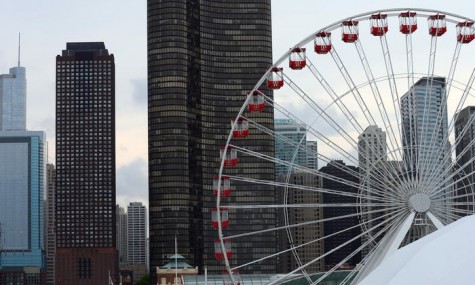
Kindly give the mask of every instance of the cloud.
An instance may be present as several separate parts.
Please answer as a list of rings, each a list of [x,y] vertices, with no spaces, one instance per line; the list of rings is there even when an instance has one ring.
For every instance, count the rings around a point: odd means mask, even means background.
[[[142,158],[138,157],[128,164],[122,166],[117,169],[116,177],[117,185],[117,203],[125,207],[131,202],[141,202],[148,207],[148,168],[147,161]]]
[[[133,101],[141,106],[146,106],[147,102],[147,81],[144,77],[139,79],[133,79],[132,78],[131,83],[133,87],[133,94],[132,92]]]

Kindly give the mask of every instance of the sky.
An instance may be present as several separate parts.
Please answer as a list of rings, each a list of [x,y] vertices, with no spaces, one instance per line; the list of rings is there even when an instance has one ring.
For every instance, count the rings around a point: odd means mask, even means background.
[[[32,0],[2,1],[0,7],[0,74],[8,73],[8,69],[17,65],[18,33],[21,33],[21,65],[27,68],[28,91],[27,96],[27,129],[32,130],[44,130],[48,134],[48,161],[54,163],[55,155],[55,56],[60,54],[66,47],[66,42],[95,41],[103,41],[110,52],[115,55],[116,71],[116,150],[117,172],[117,203],[124,207],[133,201],[140,201],[148,206],[147,149],[147,99],[146,0],[127,0],[46,0],[42,1]],[[441,1],[427,0],[423,1],[393,0],[382,1],[366,0],[351,1],[283,0],[272,0],[273,52],[274,61],[298,42],[321,28],[354,15],[380,9],[409,7],[434,9],[462,15],[469,18],[475,18],[475,1]]]

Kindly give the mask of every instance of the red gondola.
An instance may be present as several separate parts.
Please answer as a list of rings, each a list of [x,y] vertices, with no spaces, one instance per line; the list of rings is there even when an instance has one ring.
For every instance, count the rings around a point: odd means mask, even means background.
[[[358,31],[358,21],[352,20],[346,20],[348,21],[343,21],[341,25],[342,27],[342,40],[347,43],[353,43],[357,41],[358,39],[359,32]]]
[[[371,34],[375,36],[382,36],[388,32],[388,27],[387,16],[388,15],[379,13],[380,14],[377,14],[371,15],[370,20],[371,30]]]
[[[295,48],[291,51],[289,59],[289,66],[290,68],[295,70],[299,70],[303,69],[306,65],[306,48]]]
[[[331,43],[331,33],[329,32],[320,32],[315,35],[314,42],[314,49],[317,54],[325,54],[331,51],[332,46]]]
[[[249,124],[246,118],[242,117],[239,117],[237,120],[235,127],[233,131],[233,138],[246,138],[249,134]],[[236,122],[236,117],[231,120],[231,124],[234,124],[235,120]]]
[[[264,97],[263,93],[257,90],[256,90],[251,93],[250,95],[248,92],[248,96],[253,96],[249,99],[248,106],[248,110],[251,112],[260,112],[264,109],[265,105]]]
[[[440,14],[436,14],[428,17],[429,34],[432,36],[441,36],[447,31],[445,15]]]
[[[466,22],[459,22],[456,26],[457,32],[456,30],[457,36],[457,41],[461,43],[468,43],[472,41],[475,37],[475,35],[474,22],[468,21],[464,21]]]
[[[273,67],[270,71],[267,78],[267,85],[269,89],[280,89],[283,85],[284,84],[283,79],[283,68],[275,67]]]
[[[228,176],[221,176],[221,184],[219,188],[220,188],[220,197],[223,198],[229,197],[231,193],[231,188],[230,177]],[[220,177],[216,176],[214,177],[213,178],[213,193],[216,198],[218,194],[219,178]]]
[[[237,150],[232,146],[228,146],[227,150],[226,155],[224,158],[224,167],[228,168],[229,167],[233,167],[237,165],[238,161],[237,154]],[[221,146],[220,149],[220,155],[221,159],[223,159],[225,148],[225,146]]]
[[[228,209],[226,208],[220,208],[221,224],[221,226],[223,229],[228,227],[229,225],[229,218]],[[217,212],[218,211],[215,207],[213,210],[212,208],[212,226],[216,229],[220,228],[219,227],[219,222]]]
[[[399,16],[399,20],[400,32],[404,34],[410,34],[417,30],[417,22],[416,13],[414,12],[401,12]]]
[[[215,241],[215,258],[218,260],[223,260],[224,258],[224,254],[222,250],[220,240],[218,239],[216,240]],[[224,239],[224,245],[226,253],[226,256],[228,259],[231,258],[232,254],[231,247],[231,241],[227,239]]]

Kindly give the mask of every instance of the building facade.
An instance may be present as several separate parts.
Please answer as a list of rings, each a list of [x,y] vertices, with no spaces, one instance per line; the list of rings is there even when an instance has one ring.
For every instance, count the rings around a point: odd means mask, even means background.
[[[358,209],[353,205],[348,207],[324,207],[323,214],[324,219],[328,219],[340,217],[347,215],[354,215],[350,217],[326,221],[324,223],[324,235],[328,237],[324,241],[324,252],[328,253],[333,250],[361,234],[361,228],[358,226],[360,222],[357,215]],[[326,175],[322,180],[322,188],[336,190],[343,192],[357,194],[358,188],[347,184],[351,183],[358,184],[359,180],[358,167],[347,165],[341,160],[334,160],[319,170]],[[328,270],[343,260],[361,246],[361,238],[358,238],[343,247],[325,256],[324,261]],[[325,193],[323,193],[323,204],[341,204],[346,203],[355,205],[358,202],[356,197],[347,196]],[[361,251],[359,251],[345,263],[352,268],[361,262]],[[344,230],[345,231],[337,235],[329,236]],[[339,181],[341,179],[349,183],[343,183]],[[346,229],[353,228],[350,230]]]
[[[358,153],[360,188],[360,193],[362,196],[361,204],[370,204],[374,201],[375,193],[384,193],[389,190],[385,187],[387,184],[387,177],[396,176],[399,172],[388,169],[395,164],[387,164],[387,152],[386,133],[376,125],[369,125],[358,137]],[[373,206],[361,206],[362,219],[365,223],[364,229],[371,229],[376,224],[381,222],[381,220],[375,220],[381,213],[369,213],[373,210],[379,209]],[[363,243],[374,240],[373,236],[375,236],[379,229],[380,228],[370,231],[362,237]],[[365,257],[369,253],[370,247],[365,247],[362,252]],[[372,245],[376,245],[373,241]]]
[[[44,132],[24,131],[9,131],[0,133],[0,241],[0,284],[5,284],[18,278],[22,278],[29,272],[32,284],[43,284],[44,258],[44,224],[43,201],[45,186],[45,136]]]
[[[44,201],[46,170],[46,158],[45,154],[46,136],[43,131],[26,131],[26,68],[21,66],[18,60],[18,66],[10,69],[9,74],[0,75],[0,285],[26,281],[30,284],[44,284]]]
[[[455,115],[455,123],[454,127],[455,131],[455,147],[457,160],[455,166],[456,175],[454,177],[456,180],[456,191],[455,196],[458,196],[454,202],[463,203],[454,207],[461,209],[458,215],[467,215],[474,210],[475,182],[475,174],[473,174],[475,170],[475,146],[473,142],[475,139],[475,106],[468,106]]]
[[[306,126],[298,123],[290,119],[275,119],[275,158],[291,163],[306,167],[308,162],[307,157],[307,143],[306,139],[307,135],[307,131]],[[288,174],[289,166],[281,164],[275,164],[276,177],[282,174]],[[292,169],[292,173],[300,170]]]
[[[405,94],[401,98],[402,139],[403,151],[403,161],[407,175],[411,175],[416,182],[416,187],[423,189],[429,187],[438,187],[438,189],[430,189],[439,193],[437,198],[445,199],[450,196],[452,181],[448,178],[452,175],[449,154],[450,145],[448,137],[447,96],[445,78],[441,77],[428,78],[424,77],[415,83],[413,87]],[[436,229],[424,214],[418,213],[406,239],[405,243],[415,240]],[[446,205],[447,212],[450,205]]]
[[[55,252],[56,246],[55,225],[55,221],[54,217],[55,211],[55,190],[56,172],[55,168],[53,164],[48,163],[46,166],[46,192],[45,215],[45,225],[46,223],[45,232],[46,232],[45,239],[45,255],[46,277],[46,281],[48,285],[54,285],[55,267]]]
[[[316,170],[319,169],[318,166],[318,148],[317,141],[313,141],[309,140],[311,141],[307,141],[307,166],[308,168]]]
[[[22,131],[26,130],[26,67],[17,66],[17,67],[10,68],[9,73],[0,75],[0,131]]]
[[[119,260],[119,264],[127,264],[127,237],[128,233],[127,226],[127,213],[126,213],[124,208],[117,205],[116,208],[116,231],[118,255]]]
[[[310,224],[304,226],[292,227],[288,231],[279,231],[279,251],[283,251],[289,249],[292,245],[300,248],[296,249],[301,264],[305,264],[324,254],[324,246],[323,233],[323,223],[311,223],[313,221],[317,221],[323,219],[323,207],[294,207],[287,209],[287,223],[290,225],[296,225],[306,223]],[[317,205],[322,203],[323,199],[321,192],[309,191],[309,188],[317,189],[321,187],[321,180],[319,176],[310,173],[296,172],[290,175],[289,180],[290,185],[287,195],[287,204],[291,205],[306,204],[312,204]],[[282,273],[288,273],[300,266],[293,253],[289,251],[282,255],[279,271]],[[304,270],[308,273],[324,272],[323,259],[321,259],[308,265]],[[291,184],[307,187],[307,189],[292,188]],[[278,198],[278,204],[284,204],[283,197]],[[278,193],[285,193],[285,189],[278,187]],[[279,226],[285,226],[285,220],[280,222]],[[280,179],[286,179],[286,176],[280,176]],[[287,236],[289,231],[291,237]]]
[[[115,74],[114,55],[110,55],[103,42],[84,42],[82,43],[67,43],[67,47],[56,58],[56,237],[56,284],[101,284],[109,281],[109,271],[114,282],[118,282],[116,239],[115,206],[116,195],[115,188]]]
[[[443,173],[445,166],[442,168],[438,167],[448,153],[449,145],[448,140],[448,129],[447,104],[445,78],[437,77],[430,79],[424,77],[415,83],[413,87],[405,94],[401,98],[402,138],[402,143],[404,148],[403,159],[409,172],[417,172],[418,180],[424,183],[432,179],[444,179],[449,175]]]
[[[140,202],[131,202],[127,208],[127,244],[128,242],[127,251],[127,258],[128,264],[134,265],[137,264],[141,264],[146,265],[146,230],[147,232],[146,223],[146,207]]]
[[[246,1],[228,1],[220,0],[202,1],[172,0],[168,1],[148,0],[148,101],[149,151],[149,194],[150,264],[151,276],[155,276],[154,271],[157,266],[163,266],[174,253],[175,235],[180,253],[202,272],[206,264],[210,272],[222,272],[223,266],[214,257],[214,241],[218,236],[211,224],[211,210],[216,204],[212,189],[213,179],[218,173],[220,163],[219,147],[225,145],[225,140],[230,131],[230,122],[233,115],[237,114],[244,102],[247,94],[272,64],[271,11],[270,0]],[[243,263],[275,252],[275,236],[269,234],[233,243],[233,262]],[[274,180],[274,164],[245,156],[231,173],[240,172],[257,179]],[[241,232],[275,226],[275,215],[273,209],[263,209],[264,218],[249,225],[246,217],[239,214],[229,213],[234,225],[227,230]],[[275,189],[271,186],[263,186],[258,189],[234,185],[234,199],[248,199],[249,195],[259,198],[261,204],[275,202]],[[250,135],[246,140],[256,151],[274,156],[274,142],[271,136],[264,135],[256,136]],[[273,110],[268,107],[261,112],[252,116],[253,120],[273,130]],[[277,264],[267,260],[252,269],[243,268],[243,272],[275,272]],[[261,251],[257,253],[252,249],[259,247]],[[272,97],[272,92],[265,92]]]

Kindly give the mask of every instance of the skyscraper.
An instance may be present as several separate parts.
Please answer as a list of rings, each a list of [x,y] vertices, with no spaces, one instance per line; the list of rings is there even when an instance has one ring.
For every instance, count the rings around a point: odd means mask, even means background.
[[[127,233],[127,245],[127,260],[130,265],[143,264],[145,266],[146,262],[146,208],[140,202],[131,202],[127,209],[127,226],[128,224]]]
[[[0,75],[0,131],[22,131],[26,130],[26,71],[25,67],[18,66],[16,67],[10,68],[9,74],[4,74]]]
[[[411,89],[405,94],[401,98],[402,136],[402,143],[404,148],[403,159],[407,166],[408,171],[417,171],[418,180],[423,184],[432,178],[441,179],[449,175],[441,173],[446,169],[438,167],[448,153],[449,145],[447,138],[448,126],[445,78],[436,77],[429,79],[424,77],[417,81]]]
[[[271,32],[271,9],[270,0],[245,1],[226,1],[222,0],[198,1],[173,0],[169,1],[148,0],[148,96],[149,150],[150,270],[154,279],[156,266],[165,265],[174,253],[175,235],[178,240],[178,250],[194,266],[198,266],[202,272],[205,264],[210,271],[219,272],[224,268],[215,260],[213,243],[218,235],[211,225],[211,210],[215,205],[212,188],[213,178],[219,171],[219,147],[225,144],[225,139],[230,130],[230,119],[238,112],[246,97],[246,93],[251,90],[267,69],[272,65]],[[233,242],[233,259],[243,263],[275,252],[275,237],[270,234]],[[274,180],[274,163],[247,157],[240,160],[236,170],[251,174],[256,179]],[[252,230],[275,226],[273,209],[263,209],[270,214],[251,225],[245,217],[233,216],[233,226],[228,229]],[[274,142],[271,136],[262,135],[256,136],[251,135],[245,140],[256,151],[273,156]],[[259,197],[261,203],[273,204],[275,188],[264,186],[252,192],[242,186],[234,185],[236,199],[245,192]],[[273,130],[273,111],[268,106],[263,112],[253,115],[253,119],[268,128]],[[276,265],[267,260],[252,269],[256,272],[275,272]],[[260,248],[259,254],[253,251],[254,246]]]
[[[127,213],[126,213],[124,208],[117,205],[116,208],[116,228],[117,246],[118,252],[119,264],[127,264],[127,237],[128,233],[127,228]]]
[[[359,225],[359,220],[357,214],[358,209],[354,206],[346,207],[327,207],[323,209],[323,213],[324,219],[330,219],[336,217],[341,217],[347,215],[354,215],[349,217],[340,219],[325,221],[323,226],[324,228],[324,235],[328,237],[324,241],[324,252],[327,253],[361,234],[361,227],[353,227]],[[326,175],[322,180],[322,188],[337,190],[340,192],[353,193],[358,193],[358,188],[338,181],[340,179],[357,184],[359,183],[358,168],[354,166],[346,165],[342,160],[333,160],[319,170]],[[361,239],[359,238],[341,248],[326,256],[324,260],[326,266],[330,268],[343,260],[361,246]],[[358,199],[355,197],[323,193],[323,204],[333,204],[346,203],[355,205]],[[361,260],[361,251],[358,252],[347,261],[347,265],[356,266]],[[345,231],[337,235],[332,235],[341,231]],[[335,177],[335,179],[329,178],[330,177]],[[347,230],[352,227],[353,229]]]
[[[318,148],[317,141],[307,141],[307,167],[311,169],[318,169]]]
[[[46,233],[45,238],[45,257],[46,277],[46,281],[48,285],[54,285],[55,269],[55,251],[56,247],[55,226],[55,221],[54,216],[55,212],[55,189],[56,171],[54,165],[48,163],[46,171],[46,192],[45,215],[45,222],[46,226],[45,229]]]
[[[15,278],[23,278],[25,268],[33,268],[39,282],[44,265],[43,221],[44,223],[43,202],[45,183],[45,136],[44,132],[24,131],[8,131],[0,133],[0,223],[1,227],[0,278],[4,276],[3,272],[14,272]]]
[[[376,125],[369,125],[358,137],[358,154],[359,168],[360,192],[363,197],[361,200],[361,205],[362,221],[367,222],[364,228],[371,229],[376,224],[380,223],[382,220],[374,220],[377,216],[381,216],[380,212],[375,214],[370,211],[378,208],[371,205],[371,208],[363,205],[371,204],[374,200],[375,193],[384,193],[390,190],[384,188],[387,177],[398,175],[394,171],[390,171],[387,167],[395,165],[387,163],[387,152],[386,133]],[[372,240],[380,228],[371,231],[362,237],[363,244],[369,239]],[[369,253],[370,248],[366,246],[362,251],[363,257]]]
[[[413,87],[405,94],[401,98],[402,140],[403,150],[403,161],[407,173],[413,177],[415,182],[415,187],[429,191],[428,187],[435,187],[432,185],[436,185],[441,189],[429,189],[439,193],[438,196],[445,199],[450,195],[450,164],[448,134],[447,101],[445,78],[439,77],[428,78],[424,77],[415,83]],[[414,225],[408,235],[406,242],[417,239],[427,234],[435,228],[428,220],[426,216],[418,213],[415,219]]]
[[[459,205],[454,207],[462,209],[460,215],[466,215],[465,210],[473,211],[475,206],[473,203],[474,199],[473,194],[475,191],[475,175],[473,173],[475,169],[475,145],[472,144],[475,139],[475,106],[468,106],[455,115],[455,123],[454,127],[455,131],[455,141],[457,142],[455,146],[457,160],[455,170],[457,172],[454,178],[456,181],[457,192],[455,196],[461,197],[454,202],[469,203],[469,205]]]
[[[306,142],[307,133],[306,126],[298,123],[290,119],[275,119],[275,131],[276,135],[275,142],[275,156],[276,158],[302,166],[307,167],[307,140]],[[286,174],[289,168],[288,166],[280,164],[276,164],[275,169],[277,178],[281,174]],[[294,169],[293,168],[292,172],[299,171]],[[297,149],[298,146],[298,151],[295,153]]]
[[[30,284],[44,284],[44,216],[45,166],[46,160],[45,153],[46,137],[44,132],[38,131],[26,131],[26,69],[20,66],[20,62],[18,59],[18,66],[11,68],[9,74],[0,75],[0,284],[7,282],[22,282],[27,279]]]
[[[108,282],[109,272],[116,282],[117,268],[115,205],[115,77],[114,55],[110,55],[103,42],[84,42],[82,43],[67,43],[67,47],[56,58],[56,222],[56,284],[100,284]]]
[[[279,231],[279,251],[283,251],[289,249],[292,245],[297,247],[300,246],[296,251],[303,265],[324,254],[324,240],[319,238],[323,237],[323,223],[311,223],[311,221],[317,221],[323,219],[323,212],[322,207],[297,207],[287,209],[288,218],[286,222],[290,225],[297,225],[310,222],[310,224],[304,226],[292,227],[289,230],[292,240],[290,243],[287,231]],[[323,203],[322,194],[310,191],[290,187],[287,197],[287,204],[291,205],[302,204],[313,204],[315,205]],[[321,178],[311,173],[295,172],[289,176],[289,184],[299,185],[316,188],[321,188]],[[280,272],[287,273],[299,267],[298,263],[292,252],[288,251],[280,257]],[[323,262],[323,258],[308,265],[305,269],[307,273],[324,272]],[[278,204],[284,204],[283,194],[279,194]],[[281,219],[279,226],[285,226],[285,219]],[[285,189],[278,187],[278,193],[284,193]],[[280,179],[286,179],[286,176],[281,176]]]

